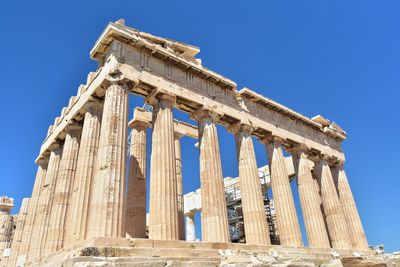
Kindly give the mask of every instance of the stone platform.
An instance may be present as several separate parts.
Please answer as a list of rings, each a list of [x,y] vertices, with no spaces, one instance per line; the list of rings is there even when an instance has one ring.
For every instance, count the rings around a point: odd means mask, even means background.
[[[251,245],[242,244],[176,241],[166,241],[142,239],[102,238],[95,238],[81,243],[69,249],[60,251],[44,259],[40,262],[31,263],[27,266],[58,266],[62,267],[117,266],[234,266],[388,266],[381,260],[377,259],[373,252],[369,250],[356,252],[348,250],[328,249],[298,248],[279,246]]]

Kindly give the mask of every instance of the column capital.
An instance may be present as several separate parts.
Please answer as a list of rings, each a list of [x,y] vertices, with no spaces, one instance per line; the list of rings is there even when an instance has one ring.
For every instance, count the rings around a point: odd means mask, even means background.
[[[44,157],[40,158],[36,161],[37,165],[38,165],[43,168],[47,168],[47,166],[49,161],[49,157]]]
[[[89,100],[83,105],[82,110],[84,112],[86,112],[92,109],[93,110],[97,109],[101,109],[103,108],[104,100],[95,96],[91,96],[87,99]]]
[[[82,124],[78,122],[74,121],[73,121],[69,123],[64,130],[66,134],[69,134],[74,136],[78,134],[82,131]]]
[[[148,122],[138,120],[134,120],[130,123],[129,127],[133,129],[133,128],[139,130],[144,130],[150,127],[152,125]]]
[[[57,154],[61,154],[62,147],[63,147],[60,140],[58,140],[56,141],[49,146],[49,151],[52,152],[56,153]]]
[[[291,148],[287,149],[288,152],[292,154],[292,156],[294,156],[299,157],[303,152],[308,158],[309,154],[309,149],[310,149],[307,145],[303,144],[296,144]]]
[[[114,85],[119,85],[124,87],[124,89],[128,90],[135,87],[139,84],[139,80],[132,80],[125,77],[125,76],[119,68],[118,65],[110,70],[103,81],[103,88],[107,89],[109,86]]]
[[[155,88],[145,99],[145,103],[147,103],[153,106],[161,102],[167,103],[170,105],[172,105],[176,103],[176,96],[166,92],[160,88]]]
[[[332,167],[344,168],[344,165],[345,161],[343,160],[338,160],[332,163]]]
[[[268,135],[270,136],[266,136],[262,138],[259,138],[260,142],[265,143],[263,144],[272,143],[279,143],[277,144],[282,145],[285,140],[284,138],[274,135]]]
[[[227,130],[232,133],[235,134],[239,133],[240,132],[245,132],[250,134],[252,132],[253,128],[253,126],[249,123],[245,123],[241,121],[237,121],[239,122],[234,123],[229,126],[228,126]]]
[[[318,155],[313,157],[310,157],[310,160],[314,161],[317,164],[326,164],[330,166],[334,166],[338,164],[343,161],[338,161],[338,159],[336,158],[323,153],[322,153]]]
[[[211,108],[205,107],[203,106],[201,107],[192,113],[191,118],[198,121],[206,117],[210,117],[213,121],[216,121],[221,115]]]

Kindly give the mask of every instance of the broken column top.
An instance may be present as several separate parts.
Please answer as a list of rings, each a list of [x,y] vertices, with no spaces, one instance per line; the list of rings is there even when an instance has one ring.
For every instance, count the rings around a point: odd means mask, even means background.
[[[14,207],[14,199],[6,196],[0,196],[0,214],[10,214],[11,209]]]

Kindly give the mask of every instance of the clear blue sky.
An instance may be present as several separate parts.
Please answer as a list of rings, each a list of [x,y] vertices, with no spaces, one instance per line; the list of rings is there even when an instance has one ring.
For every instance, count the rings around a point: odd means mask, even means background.
[[[68,102],[69,97],[76,93],[79,84],[85,82],[87,73],[96,68],[96,63],[89,59],[89,51],[107,23],[122,17],[126,19],[126,24],[151,33],[199,46],[202,50],[199,55],[205,66],[237,82],[239,88],[246,86],[310,117],[320,114],[336,122],[347,131],[348,137],[343,146],[347,156],[346,169],[370,245],[384,243],[388,251],[400,250],[400,233],[398,224],[400,220],[399,127],[400,77],[400,1],[300,1],[253,1],[241,1],[239,5],[231,1],[166,1],[122,1],[16,1],[2,1],[0,11],[1,55],[0,76],[1,99],[0,112],[1,120],[0,143],[0,195],[8,195],[16,198],[17,212],[22,198],[30,195],[36,169],[34,162],[48,127]],[[199,187],[198,156],[193,140],[183,138],[183,171],[185,193]],[[238,176],[233,136],[219,127],[224,176]],[[266,153],[263,146],[255,143],[258,165],[266,164]],[[131,107],[142,102],[132,96]],[[178,117],[187,120],[187,116],[177,113]]]

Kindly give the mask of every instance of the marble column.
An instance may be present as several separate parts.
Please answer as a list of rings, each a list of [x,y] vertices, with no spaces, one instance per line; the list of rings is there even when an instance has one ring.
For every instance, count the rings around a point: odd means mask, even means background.
[[[219,144],[218,139],[217,128],[215,122],[215,114],[207,110],[203,110],[195,114],[199,123],[199,147],[200,153],[199,157],[200,165],[201,198],[202,212],[201,216],[202,228],[202,240],[208,242],[230,242],[228,223],[226,203],[223,178]]]
[[[351,249],[350,240],[347,226],[344,214],[343,209],[336,191],[335,186],[329,165],[326,157],[322,156],[320,160],[316,164],[316,170],[320,188],[323,209],[330,239],[332,248],[345,249]]]
[[[94,171],[94,166],[96,161],[98,149],[100,133],[101,121],[103,106],[103,102],[97,100],[95,101],[90,101],[86,106],[86,110],[84,118],[80,145],[79,148],[77,164],[74,182],[72,188],[71,203],[67,213],[65,242],[65,246],[70,246],[80,241],[85,240],[86,236],[89,205],[90,193]]]
[[[16,266],[17,260],[18,255],[20,255],[21,250],[21,245],[23,234],[25,234],[25,232],[26,221],[28,213],[30,198],[24,198],[22,202],[19,214],[17,215],[16,226],[14,235],[11,247],[11,253],[6,266]]]
[[[332,168],[332,172],[337,189],[340,201],[342,205],[348,228],[352,246],[355,249],[368,250],[368,244],[361,221],[356,205],[346,174],[343,168],[343,163],[341,163]]]
[[[46,242],[46,254],[50,254],[61,249],[64,245],[65,229],[67,210],[69,206],[73,182],[75,177],[79,146],[82,127],[79,125],[72,124],[74,125],[68,125],[66,129],[66,134],[63,151],[59,167],[52,206],[49,221],[49,225]]]
[[[190,214],[187,214],[186,217],[186,241],[196,241],[195,227],[194,214],[194,213]]]
[[[236,147],[240,182],[240,190],[242,205],[246,243],[251,244],[271,244],[264,205],[264,200],[262,192],[253,143],[252,138],[250,133],[251,127],[247,125],[236,125],[231,129],[235,134]]]
[[[146,238],[146,186],[147,168],[146,164],[147,152],[146,146],[147,142],[147,136],[146,131],[149,126],[146,122],[135,121],[132,127],[131,138],[131,142],[129,154],[129,163],[128,186],[127,202],[126,223],[126,228],[128,237],[137,238]]]
[[[303,246],[301,234],[293,197],[289,179],[281,146],[283,140],[277,137],[272,137],[267,140],[266,144],[268,155],[271,180],[271,184],[276,215],[280,240],[280,244],[288,246],[299,247]]]
[[[183,184],[182,167],[181,148],[180,139],[182,135],[178,133],[175,133],[174,138],[175,136],[175,153],[176,167],[177,189],[178,211],[178,224],[179,240],[185,240],[185,234],[184,213],[184,205]]]
[[[125,223],[126,175],[126,160],[128,116],[128,89],[124,81],[117,77],[112,79],[106,87],[104,106],[103,110],[99,144],[95,167],[95,173],[92,182],[88,223],[87,228],[87,237],[125,237]]]
[[[302,209],[305,227],[306,229],[308,244],[309,247],[318,248],[330,248],[330,243],[320,203],[320,198],[318,188],[316,187],[307,156],[305,146],[299,145],[290,151],[292,154],[293,163],[297,179],[298,191],[300,202]]]
[[[41,195],[43,187],[43,183],[45,179],[49,160],[48,158],[38,161],[38,166],[37,170],[33,189],[29,203],[29,211],[27,215],[26,221],[26,225],[24,228],[24,233],[22,237],[21,244],[19,251],[19,255],[17,261],[19,263],[24,264],[27,259],[32,255],[32,247],[35,246],[33,238],[39,227],[38,223],[41,219],[37,211],[39,199]]]
[[[9,250],[11,245],[13,231],[14,221],[13,217],[9,214],[0,214],[0,263],[6,262],[5,267],[8,262],[8,255],[4,257],[3,257],[5,250]]]
[[[8,253],[4,253],[5,251],[10,249],[12,240],[14,226],[15,222],[14,223],[14,218],[11,214],[10,216],[10,211],[13,206],[13,199],[8,198],[3,196],[0,204],[2,207],[0,207],[0,266],[6,266],[8,262],[9,258]],[[4,261],[6,263],[3,265]],[[5,205],[3,206],[3,204],[7,204]],[[6,205],[9,204],[11,205]]]
[[[152,121],[153,125],[152,140],[151,165],[150,174],[150,196],[149,219],[149,238],[163,240],[179,240],[178,225],[178,212],[177,189],[176,171],[175,152],[174,137],[173,116],[172,111],[175,98],[165,94],[161,94],[152,99],[153,111],[153,117]]]
[[[55,187],[58,172],[62,153],[63,149],[59,143],[55,143],[51,149],[49,161],[47,170],[45,178],[42,189],[40,195],[37,210],[38,224],[35,220],[35,225],[33,230],[32,239],[30,243],[32,251],[32,259],[38,259],[45,254],[45,245],[48,229],[49,223],[49,219],[51,211]]]

